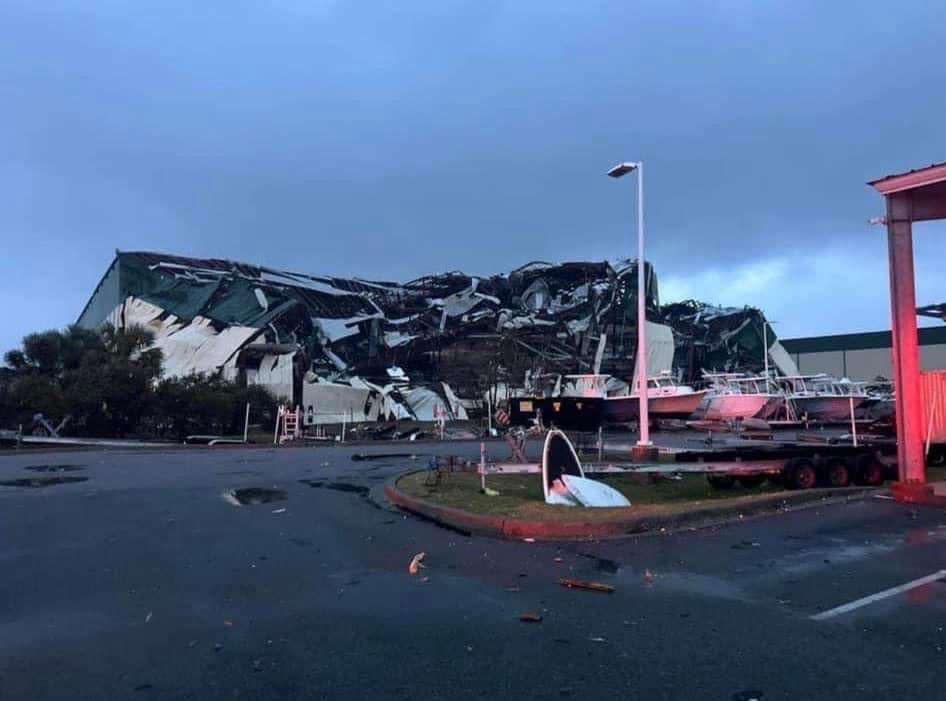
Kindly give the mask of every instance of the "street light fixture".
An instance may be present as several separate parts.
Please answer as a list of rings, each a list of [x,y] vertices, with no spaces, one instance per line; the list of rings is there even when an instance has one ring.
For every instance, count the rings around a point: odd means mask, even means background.
[[[651,444],[649,437],[648,386],[647,362],[645,284],[644,279],[645,269],[644,246],[643,205],[643,162],[622,162],[610,169],[607,174],[615,179],[637,170],[638,199],[637,206],[638,219],[637,300],[637,324],[638,328],[637,351],[637,380],[639,399],[640,434],[638,446],[650,448]]]

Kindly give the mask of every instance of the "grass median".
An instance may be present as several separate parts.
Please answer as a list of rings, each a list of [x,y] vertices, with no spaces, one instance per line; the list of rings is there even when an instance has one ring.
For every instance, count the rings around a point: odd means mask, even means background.
[[[738,485],[729,490],[716,489],[710,486],[703,475],[685,475],[679,480],[663,480],[652,483],[638,475],[601,476],[600,480],[624,494],[631,501],[632,507],[610,508],[584,508],[548,505],[544,503],[540,475],[489,475],[486,486],[499,492],[499,496],[487,496],[480,491],[480,476],[474,473],[448,473],[435,485],[427,484],[427,476],[423,471],[403,476],[397,483],[398,489],[410,496],[440,505],[479,514],[531,520],[596,522],[648,516],[677,514],[707,506],[748,504],[782,494],[791,494],[778,485],[767,483],[749,488]]]

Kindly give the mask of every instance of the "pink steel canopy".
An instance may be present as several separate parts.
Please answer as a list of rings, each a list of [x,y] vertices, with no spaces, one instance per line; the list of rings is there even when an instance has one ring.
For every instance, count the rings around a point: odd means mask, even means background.
[[[893,372],[897,398],[896,417],[897,425],[899,477],[901,482],[921,483],[925,481],[925,464],[920,386],[920,372],[916,312],[912,233],[912,222],[946,218],[946,162],[904,173],[891,175],[868,183],[886,198],[893,340]]]

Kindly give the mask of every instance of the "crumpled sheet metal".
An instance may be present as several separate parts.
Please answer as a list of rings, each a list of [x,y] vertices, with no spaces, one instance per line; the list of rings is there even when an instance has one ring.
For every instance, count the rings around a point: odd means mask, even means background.
[[[460,398],[476,398],[498,382],[521,387],[526,372],[592,373],[600,357],[600,371],[626,381],[632,377],[636,346],[636,261],[547,263],[539,260],[503,274],[480,278],[455,271],[402,283],[307,275],[216,259],[197,259],[143,252],[120,252],[108,273],[119,282],[102,287],[101,295],[120,295],[109,307],[94,296],[85,310],[115,310],[111,318],[125,324],[137,319],[157,332],[156,345],[165,350],[167,375],[225,370],[228,377],[239,373],[238,352],[249,343],[298,347],[301,364],[325,380],[345,384],[357,378],[382,388],[390,382],[383,369],[402,365],[414,381],[411,386],[433,390],[456,415],[456,403],[444,394],[439,383],[446,381]],[[644,265],[649,322],[672,328],[674,341],[672,369],[681,379],[698,379],[702,370],[756,370],[761,368],[763,315],[753,308],[723,308],[692,301],[660,306],[655,270],[648,264]],[[391,387],[383,396],[382,414],[412,418],[415,413],[399,389]],[[769,334],[773,363],[784,371],[791,359],[781,352],[771,328]],[[93,319],[83,311],[82,323],[92,327],[108,319]],[[650,363],[665,367],[664,352]]]

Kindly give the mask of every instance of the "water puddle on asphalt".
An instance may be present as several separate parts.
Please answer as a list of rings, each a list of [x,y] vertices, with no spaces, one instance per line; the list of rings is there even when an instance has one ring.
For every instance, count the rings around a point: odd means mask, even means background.
[[[84,467],[78,465],[68,464],[54,464],[50,465],[31,465],[24,468],[26,470],[37,472],[55,473],[62,472],[71,472],[84,470]]]
[[[365,461],[378,460],[401,459],[408,459],[415,460],[420,455],[425,455],[427,454],[405,453],[375,453],[371,454],[361,453],[356,453],[351,456],[351,461]]]
[[[575,553],[580,557],[588,559],[592,561],[593,567],[596,572],[608,574],[617,574],[620,569],[620,564],[616,561],[594,555],[583,553]]]
[[[222,495],[224,499],[235,506],[240,506],[262,504],[288,500],[288,495],[285,490],[269,488],[255,487],[248,487],[229,490]]]
[[[0,487],[37,488],[42,488],[60,484],[83,482],[88,480],[88,477],[70,476],[50,476],[48,477],[26,477],[0,481]]]
[[[299,482],[313,488],[323,488],[338,491],[357,494],[363,496],[367,496],[371,488],[366,486],[340,482],[329,482],[322,480],[312,480],[304,479]]]
[[[750,601],[743,589],[732,581],[718,577],[683,571],[667,571],[655,570],[652,574],[649,569],[641,572],[639,568],[624,566],[617,575],[617,580],[632,584],[636,583],[654,591],[673,592],[704,596],[710,598]]]

